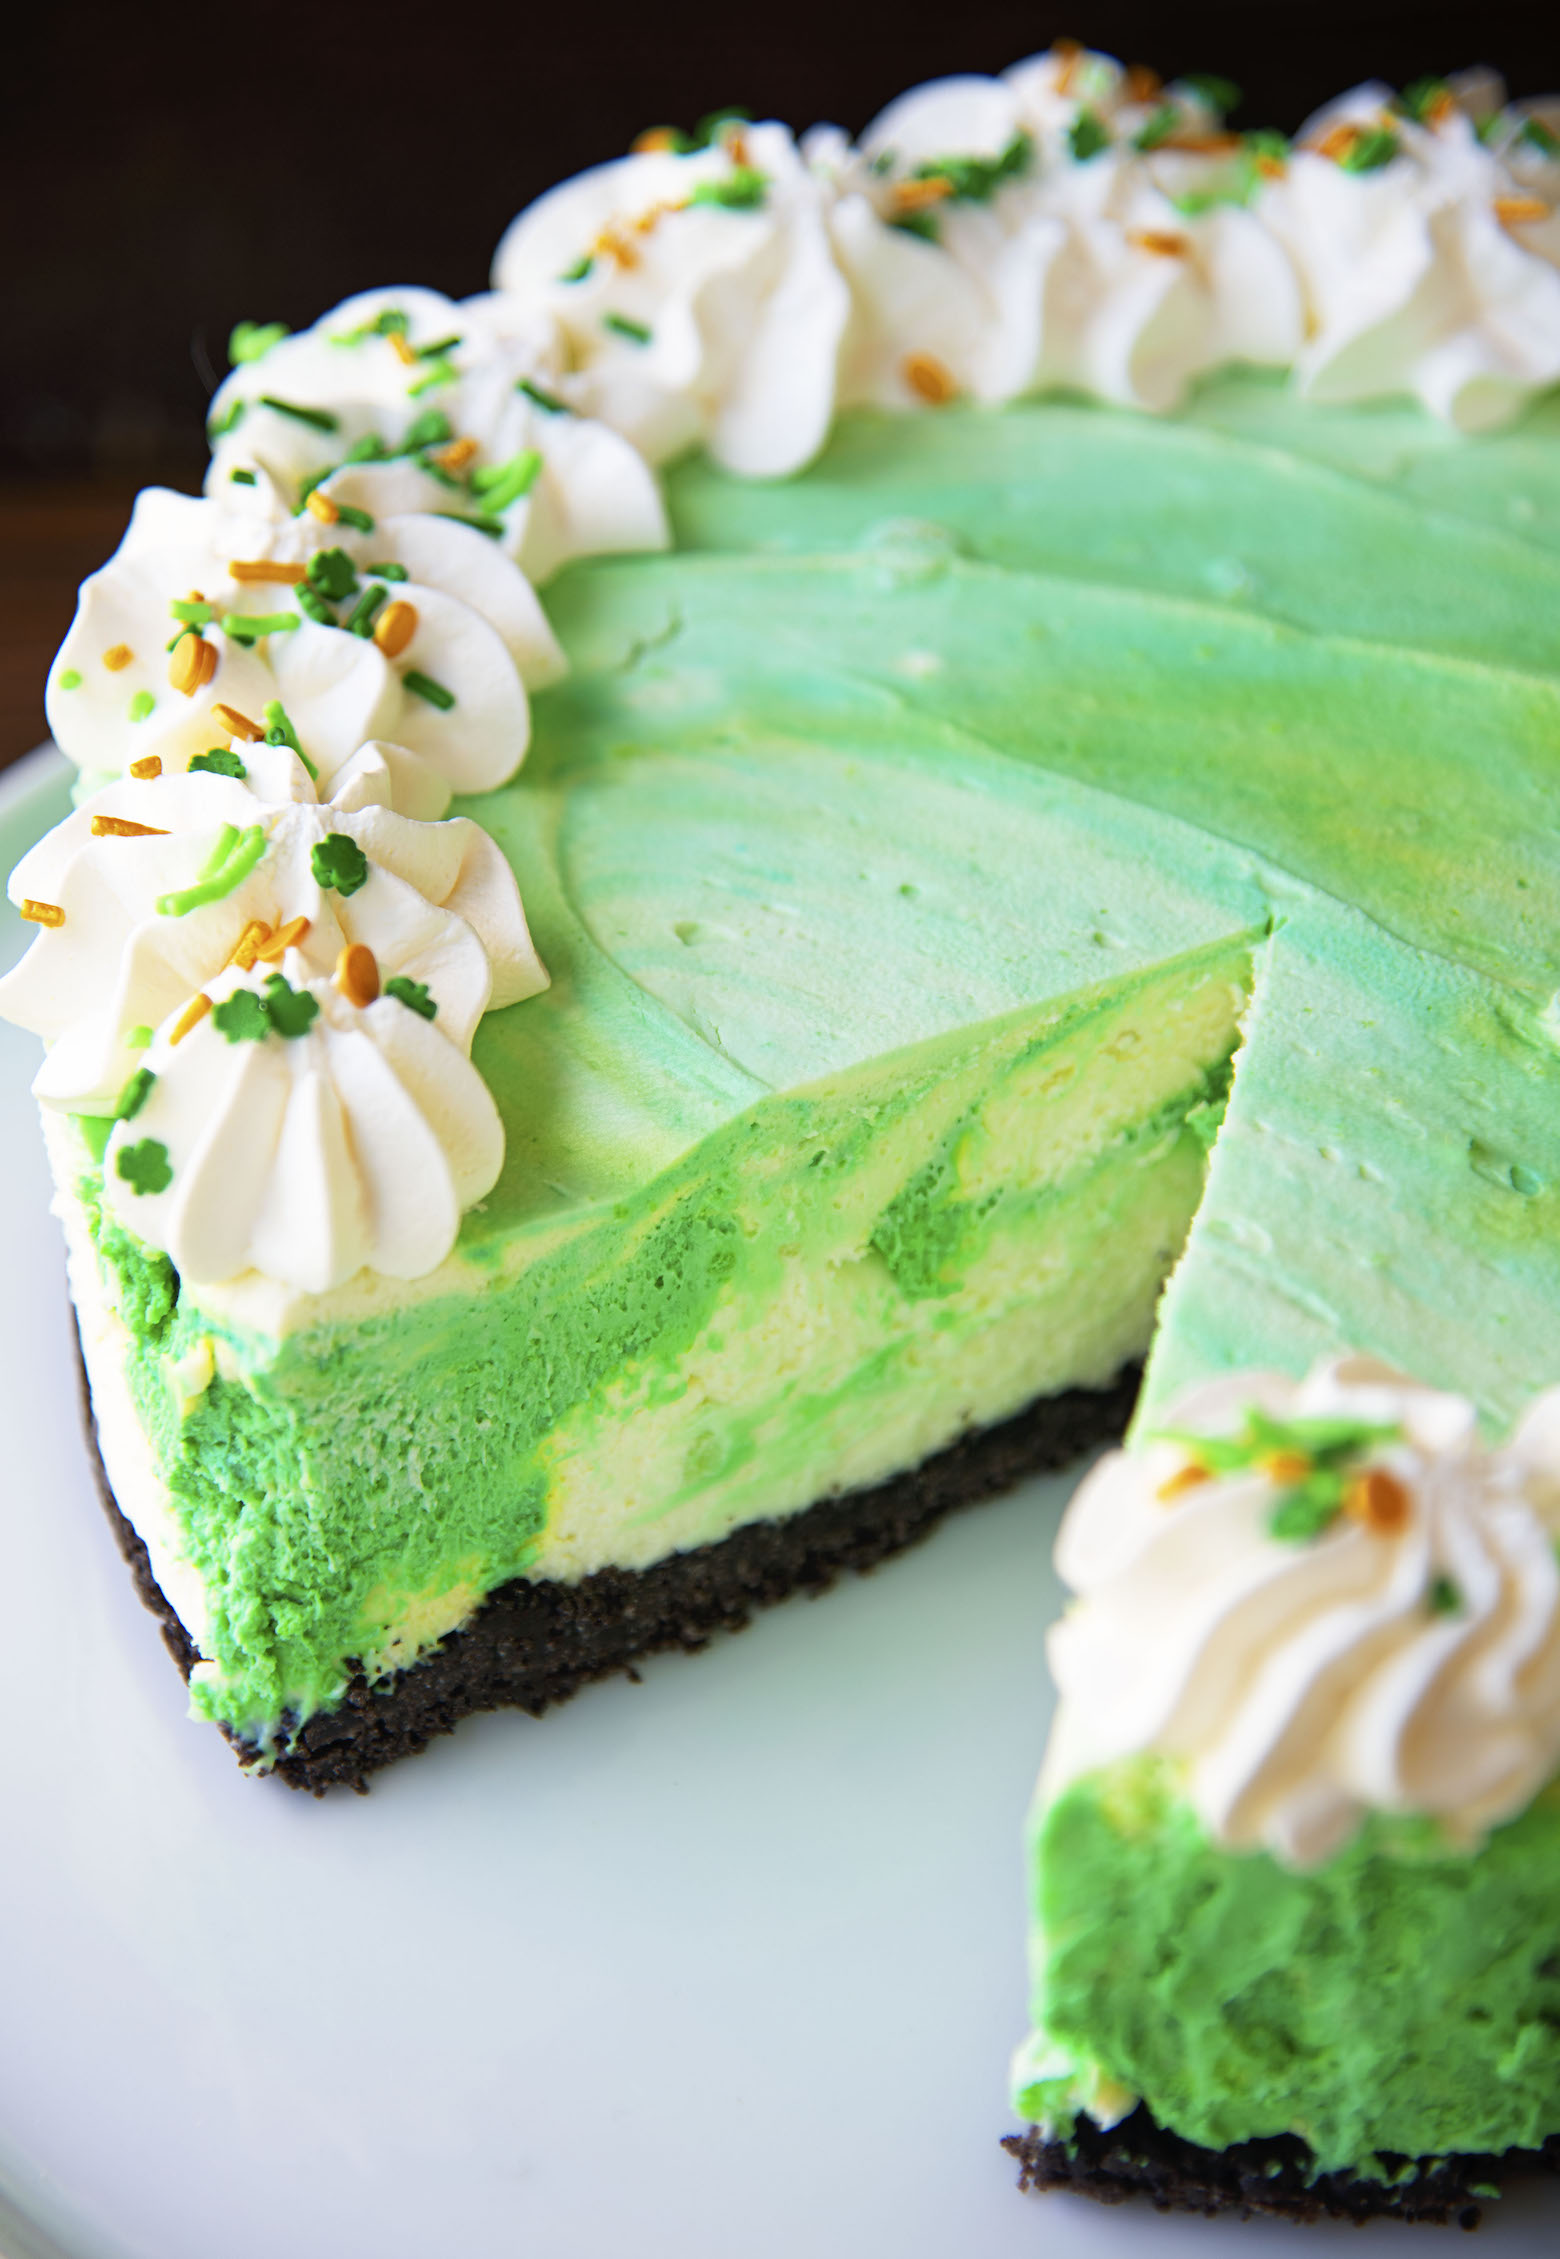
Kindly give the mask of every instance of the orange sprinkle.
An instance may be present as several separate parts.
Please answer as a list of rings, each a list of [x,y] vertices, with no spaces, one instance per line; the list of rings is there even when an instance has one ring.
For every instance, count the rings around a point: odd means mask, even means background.
[[[418,614],[414,606],[402,599],[391,603],[380,616],[373,630],[373,640],[385,657],[393,659],[406,649],[416,632],[418,624]]]
[[[1542,198],[1528,196],[1495,197],[1493,208],[1497,219],[1503,227],[1510,228],[1540,223],[1550,216],[1550,207]]]
[[[1161,91],[1162,81],[1159,74],[1152,67],[1141,64],[1134,64],[1128,67],[1125,78],[1124,90],[1128,103],[1141,104],[1154,100]]]
[[[1442,89],[1428,104],[1424,114],[1424,122],[1432,128],[1439,128],[1456,109],[1455,99],[1448,90]]]
[[[1407,1525],[1411,1511],[1410,1496],[1404,1484],[1385,1468],[1368,1468],[1355,1478],[1345,1494],[1344,1507],[1347,1514],[1376,1535],[1396,1535]]]
[[[1189,1461],[1159,1485],[1155,1496],[1162,1502],[1169,1503],[1193,1488],[1199,1487],[1211,1479],[1209,1470],[1195,1461]]]
[[[213,706],[212,715],[217,724],[231,735],[249,742],[257,742],[263,739],[265,733],[263,725],[253,721],[236,709],[224,703],[219,702]]]
[[[1288,1485],[1304,1480],[1312,1471],[1312,1461],[1305,1453],[1291,1450],[1276,1450],[1263,1457],[1260,1463],[1263,1471],[1275,1485]]]
[[[120,672],[133,661],[134,653],[128,645],[119,642],[103,652],[103,664],[111,672]]]
[[[199,634],[182,636],[169,660],[168,675],[170,686],[190,697],[212,679],[217,669],[218,655],[215,647]]]
[[[630,154],[670,153],[675,151],[677,146],[677,136],[675,128],[663,126],[645,130],[638,135],[630,145]]]
[[[448,472],[455,473],[463,469],[479,451],[477,442],[468,436],[462,436],[454,439],[433,453],[432,460]]]
[[[272,583],[294,586],[307,578],[307,565],[303,563],[290,563],[278,560],[234,560],[229,563],[229,575],[237,583]]]
[[[65,912],[60,906],[27,897],[22,904],[19,912],[23,920],[51,928],[61,927],[65,922]]]
[[[122,837],[129,838],[155,836],[168,836],[166,828],[147,825],[131,820],[103,814],[94,814],[91,821],[91,832],[94,837]]]
[[[921,399],[931,405],[945,405],[957,398],[959,389],[956,379],[941,360],[930,353],[916,351],[903,360],[901,372],[907,387]]]
[[[1069,92],[1084,52],[1082,43],[1070,37],[1060,37],[1052,42],[1052,54],[1061,66],[1056,81],[1056,91],[1064,95]]]
[[[747,167],[749,160],[749,151],[746,137],[740,125],[725,129],[722,136],[723,146],[736,167]]]
[[[1159,147],[1180,152],[1210,155],[1227,154],[1241,147],[1241,137],[1237,134],[1219,131],[1203,132],[1187,129],[1171,134]]]
[[[639,263],[638,250],[615,227],[609,226],[600,232],[592,247],[593,255],[609,259],[625,270],[636,268]],[[652,207],[652,215],[646,215],[643,226],[653,226],[663,207]]]
[[[937,175],[920,179],[908,180],[896,184],[893,190],[892,199],[895,210],[900,213],[912,213],[921,211],[948,199],[953,194],[953,184],[946,176]]]
[[[1136,248],[1157,257],[1178,258],[1185,256],[1189,248],[1188,240],[1183,234],[1166,230],[1145,229],[1127,231],[1127,241]]]
[[[255,954],[258,961],[277,964],[289,949],[301,942],[310,929],[311,921],[305,916],[296,916],[279,927],[257,946]]]
[[[212,1000],[203,992],[198,992],[190,1000],[170,1031],[170,1045],[178,1045],[212,1010]]]
[[[339,954],[335,971],[335,984],[347,1001],[360,1009],[375,1001],[381,991],[377,962],[371,949],[358,942],[344,947]]]
[[[388,338],[399,361],[406,366],[415,366],[418,358],[416,351],[411,347],[406,337],[400,331],[391,331]]]
[[[1256,165],[1259,174],[1268,179],[1284,178],[1287,169],[1285,160],[1274,154],[1265,152],[1257,156]]]
[[[243,971],[252,971],[260,948],[269,940],[271,929],[263,920],[250,920],[244,927],[227,960],[228,964],[236,964]]]
[[[1363,129],[1357,124],[1340,123],[1333,126],[1315,146],[1316,153],[1339,163],[1349,156],[1362,136]]]
[[[159,756],[147,756],[130,764],[128,773],[131,778],[142,781],[152,780],[160,777],[162,770],[162,763]]]
[[[336,503],[316,487],[310,491],[306,501],[307,510],[322,524],[333,525],[339,521],[340,512]]]

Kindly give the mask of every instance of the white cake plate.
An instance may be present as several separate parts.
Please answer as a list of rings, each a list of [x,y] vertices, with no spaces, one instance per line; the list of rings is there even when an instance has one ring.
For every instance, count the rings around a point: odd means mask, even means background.
[[[182,1685],[132,1587],[99,1508],[79,1425],[72,1326],[29,1084],[36,1044],[0,1024],[0,1147],[5,1293],[0,1302],[0,1813],[0,1936],[7,1940],[0,2034],[0,2251],[6,2259],[754,2259],[1111,2259],[1151,2253],[1300,2251],[1290,2226],[1194,2221],[1018,2195],[1003,2151],[1005,2062],[1023,2024],[1021,1820],[1050,1707],[1041,1632],[1060,1606],[1048,1551],[1067,1482],[1046,1480],[950,1522],[927,1544],[870,1577],[769,1613],[742,1636],[595,1688],[543,1720],[488,1716],[376,1780],[371,1796],[314,1800],[242,1775],[216,1733],[187,1722]],[[0,871],[65,810],[64,763],[45,750],[0,781]],[[1560,2201],[1537,2191],[1503,2206],[1488,2239],[1505,2252],[1554,2252]],[[26,933],[4,910],[0,963],[13,962]]]

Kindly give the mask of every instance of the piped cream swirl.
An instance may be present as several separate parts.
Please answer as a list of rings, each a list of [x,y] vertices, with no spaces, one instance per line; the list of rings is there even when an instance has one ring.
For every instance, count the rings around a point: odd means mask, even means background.
[[[1233,1849],[1263,1847],[1300,1866],[1324,1861],[1371,1811],[1428,1814],[1465,1842],[1521,1810],[1560,1764],[1560,1393],[1541,1398],[1509,1445],[1487,1448],[1466,1400],[1419,1386],[1369,1359],[1353,1358],[1317,1368],[1301,1385],[1263,1374],[1218,1382],[1185,1402],[1174,1424],[1178,1435],[1230,1436],[1253,1405],[1277,1420],[1348,1419],[1391,1434],[1361,1450],[1362,1508],[1338,1511],[1311,1537],[1275,1536],[1271,1520],[1295,1469],[1261,1464],[1196,1479],[1196,1443],[1160,1440],[1108,1455],[1075,1494],[1058,1541],[1058,1568],[1078,1599],[1051,1635],[1050,1658],[1062,1699],[1043,1778],[1047,1791],[1132,1754],[1157,1752],[1183,1767],[1186,1792],[1214,1840]]]

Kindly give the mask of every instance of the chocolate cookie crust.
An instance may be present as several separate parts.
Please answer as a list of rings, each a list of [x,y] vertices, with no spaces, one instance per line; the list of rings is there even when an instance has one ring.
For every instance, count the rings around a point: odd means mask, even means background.
[[[1072,1390],[1039,1400],[1006,1422],[968,1434],[905,1475],[818,1503],[787,1519],[746,1524],[719,1542],[671,1555],[642,1573],[603,1569],[573,1585],[516,1578],[490,1593],[468,1622],[410,1668],[375,1683],[357,1674],[339,1705],[308,1718],[272,1770],[291,1786],[321,1794],[334,1785],[365,1791],[369,1773],[421,1748],[471,1713],[513,1707],[537,1716],[590,1681],[629,1668],[639,1658],[670,1647],[696,1652],[717,1632],[742,1629],[754,1613],[799,1591],[821,1592],[847,1570],[863,1572],[926,1535],[950,1511],[995,1494],[1028,1475],[1058,1467],[1098,1442],[1119,1437],[1130,1416],[1140,1376],[1133,1367],[1103,1390]],[[144,1544],[115,1502],[103,1469],[86,1391],[88,1431],[105,1508],[143,1601],[161,1621],[165,1642],[186,1678],[199,1657],[155,1579]],[[255,1748],[231,1736],[242,1758],[255,1758]]]
[[[1560,2171],[1560,2137],[1552,2137],[1541,2151],[1511,2151],[1502,2156],[1456,2155],[1421,2161],[1383,2156],[1383,2167],[1404,2177],[1371,2180],[1344,2173],[1313,2174],[1311,2152],[1297,2136],[1283,2135],[1209,2151],[1165,2130],[1141,2104],[1126,2119],[1104,2131],[1082,2114],[1069,2140],[1052,2139],[1035,2127],[1003,2138],[1003,2147],[1019,2161],[1021,2190],[1068,2190],[1114,2206],[1142,2196],[1163,2212],[1269,2214],[1307,2223],[1331,2216],[1360,2223],[1378,2217],[1475,2229],[1482,2218],[1482,2202],[1502,2194],[1502,2184],[1533,2171]]]

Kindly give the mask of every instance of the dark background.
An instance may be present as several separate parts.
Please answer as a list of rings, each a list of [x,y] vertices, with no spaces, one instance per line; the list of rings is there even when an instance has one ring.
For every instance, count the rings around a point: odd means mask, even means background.
[[[306,324],[353,289],[420,281],[460,295],[485,287],[487,262],[508,219],[546,185],[626,148],[636,131],[736,102],[803,127],[822,118],[856,130],[907,86],[955,70],[999,70],[1066,33],[1161,71],[1216,70],[1246,90],[1237,124],[1293,128],[1319,103],[1366,76],[1402,82],[1484,60],[1500,67],[1518,96],[1560,87],[1560,0],[1494,0],[1478,8],[1435,0],[1106,0],[1057,7],[1006,0],[781,0],[637,0],[554,0],[510,9],[248,0],[184,8],[79,0],[14,18],[0,69],[0,337],[0,759],[42,735],[41,676],[82,574],[111,548],[136,485],[199,482],[204,398],[225,368],[225,337],[240,317]]]

